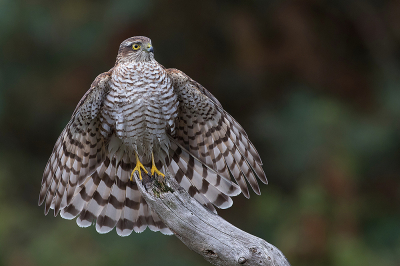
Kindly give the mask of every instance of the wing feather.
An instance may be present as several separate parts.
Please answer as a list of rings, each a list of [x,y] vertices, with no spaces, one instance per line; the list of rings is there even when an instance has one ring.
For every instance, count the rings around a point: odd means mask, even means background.
[[[41,190],[39,196],[39,206],[45,201],[45,213],[47,214],[50,208],[54,209],[55,216],[60,210],[65,190],[71,196],[71,190],[69,186],[71,180],[71,187],[82,184],[85,180],[105,159],[104,138],[110,132],[100,132],[100,109],[109,89],[108,82],[111,71],[98,75],[89,90],[80,101],[72,116],[70,121],[62,132],[56,143],[51,156],[46,166],[42,180]],[[67,203],[71,199],[67,197]]]
[[[117,226],[117,233],[122,236],[129,235],[132,231],[141,232],[149,226],[151,230],[169,234],[173,234],[149,207],[141,195],[135,183],[129,180],[130,174],[134,167],[136,160],[132,154],[125,152],[117,152],[121,144],[114,145],[111,140],[118,141],[113,132],[113,122],[100,111],[110,88],[108,84],[112,70],[98,76],[92,84],[90,89],[83,97],[76,108],[69,122],[57,140],[45,169],[42,180],[42,184],[39,196],[39,206],[45,202],[45,214],[52,208],[56,216],[60,211],[62,217],[68,219],[77,218],[77,224],[82,227],[87,227],[95,222],[97,231],[104,234]],[[108,145],[113,145],[108,151]],[[158,167],[162,167],[160,160]]]
[[[256,176],[264,183],[268,183],[267,182],[260,157],[244,130],[237,121],[224,110],[221,105],[212,94],[199,84],[182,72],[176,69],[166,69],[167,73],[172,80],[175,92],[178,96],[179,105],[177,123],[178,127],[175,133],[172,137],[172,141],[188,151],[180,155],[188,154],[196,159],[204,165],[211,169],[220,177],[228,179],[232,176],[236,181],[245,196],[249,198],[249,193],[246,182],[246,178],[256,195],[261,193],[259,187]],[[210,183],[213,186],[223,192],[224,190],[220,188],[220,184]],[[185,173],[189,179],[192,178],[193,173]],[[178,166],[185,168],[184,164]],[[190,169],[189,168],[181,170],[186,171]]]

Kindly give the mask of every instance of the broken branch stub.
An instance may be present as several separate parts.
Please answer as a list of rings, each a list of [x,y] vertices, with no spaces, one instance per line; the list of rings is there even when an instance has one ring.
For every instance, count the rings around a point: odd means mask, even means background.
[[[149,206],[157,213],[159,217],[184,244],[190,249],[201,255],[213,265],[229,266],[234,265],[244,265],[291,266],[281,251],[271,244],[262,239],[247,233],[234,226],[216,214],[212,213],[189,195],[183,188],[179,186],[175,179],[166,176],[164,180],[151,179],[146,176],[141,182],[135,174],[135,176],[138,187]]]

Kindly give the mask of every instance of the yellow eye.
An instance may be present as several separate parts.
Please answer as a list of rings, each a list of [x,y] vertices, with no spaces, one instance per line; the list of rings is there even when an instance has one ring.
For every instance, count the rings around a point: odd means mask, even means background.
[[[133,44],[132,47],[133,50],[138,50],[140,47],[141,46],[137,44]]]

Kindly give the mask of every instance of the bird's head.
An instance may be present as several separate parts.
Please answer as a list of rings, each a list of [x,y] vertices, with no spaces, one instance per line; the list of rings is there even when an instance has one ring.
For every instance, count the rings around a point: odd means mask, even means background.
[[[117,63],[130,62],[141,62],[150,61],[154,59],[153,47],[149,38],[142,36],[136,36],[127,39],[121,43],[118,53],[117,58]]]

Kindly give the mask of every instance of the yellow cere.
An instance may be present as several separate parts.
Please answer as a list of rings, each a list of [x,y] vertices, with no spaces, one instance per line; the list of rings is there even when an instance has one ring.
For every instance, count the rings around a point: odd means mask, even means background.
[[[138,50],[140,47],[141,46],[137,44],[133,44],[132,47],[133,50]]]

